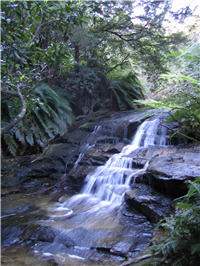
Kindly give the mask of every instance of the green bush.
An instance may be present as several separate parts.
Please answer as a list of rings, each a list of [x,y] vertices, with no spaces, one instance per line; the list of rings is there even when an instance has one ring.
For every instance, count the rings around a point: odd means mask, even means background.
[[[135,99],[142,99],[144,98],[142,90],[142,86],[140,82],[136,73],[132,71],[128,70],[114,71],[110,73],[107,77],[99,66],[89,67],[84,67],[77,63],[75,67],[71,72],[64,75],[64,73],[60,81],[60,86],[64,89],[70,92],[70,94],[72,97],[72,108],[76,115],[85,114],[98,111],[103,109],[120,110],[124,110],[137,109],[137,105],[132,101]]]
[[[136,99],[138,100],[140,99],[144,99],[144,96],[142,90],[142,86],[138,78],[136,73],[131,71],[124,71],[126,72],[121,71],[122,74],[120,74],[113,76],[110,80],[110,86],[107,88],[112,91],[113,94],[119,110],[122,110],[137,109],[137,104],[132,100]]]
[[[57,135],[63,135],[67,131],[68,127],[73,121],[73,116],[72,111],[69,105],[69,96],[63,90],[59,92],[59,91],[56,92],[52,89],[47,85],[47,84],[43,83],[35,89],[33,93],[29,98],[27,102],[27,112],[25,116],[9,133],[3,134],[2,139],[2,147],[3,151],[9,150],[12,155],[16,155],[25,150],[26,147],[30,147],[39,148],[43,147],[49,139],[53,138]],[[2,95],[2,106],[1,104],[2,112],[2,127],[9,123],[16,115],[20,109],[20,103],[18,99]]]
[[[163,74],[161,75],[162,83],[159,90],[155,92],[154,99],[147,99],[143,101],[134,101],[139,104],[146,105],[152,108],[162,108],[168,111],[171,115],[168,122],[174,121],[179,122],[179,130],[173,133],[175,134],[179,134],[184,138],[186,142],[191,141],[195,141],[200,142],[200,76],[199,72],[200,68],[200,43],[195,43],[190,47],[183,51],[179,53],[173,53],[169,54],[170,57],[175,55],[174,61],[181,61],[181,67],[173,73]]]
[[[178,265],[182,266],[197,265],[200,260],[200,177],[193,181],[187,181],[189,188],[188,193],[183,197],[176,200],[184,199],[184,201],[176,205],[177,213],[163,221],[158,225],[164,229],[165,233],[159,240],[155,238],[153,241],[153,247],[152,251],[154,256],[151,265]],[[157,262],[155,259],[155,257],[160,258]]]

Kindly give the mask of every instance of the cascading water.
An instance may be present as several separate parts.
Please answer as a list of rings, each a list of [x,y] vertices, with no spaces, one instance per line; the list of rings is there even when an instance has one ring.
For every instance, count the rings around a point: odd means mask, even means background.
[[[48,211],[49,215],[53,221],[58,217],[70,217],[66,222],[65,226],[72,229],[82,226],[86,228],[92,228],[98,226],[98,228],[107,226],[103,221],[109,217],[109,220],[112,212],[122,204],[123,197],[125,192],[131,189],[130,185],[130,181],[135,179],[139,173],[146,170],[148,166],[148,161],[142,169],[133,168],[133,158],[137,158],[137,154],[140,149],[147,147],[150,145],[166,145],[166,136],[167,132],[166,128],[161,126],[159,118],[153,119],[154,118],[144,121],[138,128],[131,144],[126,146],[122,149],[121,153],[113,155],[104,166],[100,166],[86,176],[85,180],[85,184],[79,194],[73,196],[66,201],[57,204],[53,208],[49,208]],[[91,144],[91,137],[83,142],[81,148],[89,148]],[[74,166],[76,167],[85,154],[82,150]],[[91,135],[98,134],[102,127],[96,127]],[[114,215],[110,227],[115,227],[115,222],[119,223]],[[101,225],[99,223],[100,216],[102,221]]]
[[[71,186],[62,188],[62,191],[55,189],[52,194],[34,196],[34,204],[25,205],[26,212],[19,211],[17,215],[5,217],[6,222],[4,228],[4,243],[10,242],[13,249],[15,241],[20,241],[22,249],[28,245],[40,261],[33,265],[46,265],[52,262],[59,265],[115,265],[129,264],[148,247],[153,235],[154,224],[158,218],[163,216],[162,208],[171,205],[171,201],[163,196],[152,187],[145,183],[146,179],[140,179],[134,185],[132,182],[143,175],[152,157],[169,150],[165,147],[159,148],[160,145],[166,145],[166,128],[160,125],[160,119],[165,119],[168,114],[159,114],[147,120],[141,124],[136,132],[131,144],[124,147],[121,152],[111,157],[104,166],[100,166],[86,176],[84,185],[80,193],[71,197]],[[114,145],[98,144],[107,142],[110,131],[109,122],[101,121],[102,127],[95,127],[94,131],[82,140],[81,145],[75,149],[69,145],[64,146],[64,149],[70,147],[71,154],[67,157],[70,167],[65,166],[69,172],[66,176],[73,177],[70,172],[81,170],[87,167],[87,157],[89,165],[93,160],[92,168],[109,154],[100,153],[100,149],[108,152],[113,150]],[[138,114],[131,113],[125,120],[120,121],[119,133],[122,137],[121,125],[127,125],[123,137],[124,142],[130,143],[127,139],[130,133],[130,129],[135,127],[135,122],[144,117],[145,113]],[[20,194],[16,193],[20,199],[26,200]],[[138,208],[136,203],[144,200]],[[96,143],[96,148],[87,151]],[[13,254],[8,250],[8,258]],[[19,264],[17,259],[12,265]],[[110,139],[118,134],[118,130]],[[75,161],[73,168],[70,164]],[[111,126],[117,121],[112,121]],[[156,144],[159,147],[151,147]],[[25,242],[21,242],[24,236]],[[15,204],[12,209],[16,210]],[[29,253],[25,249],[25,254]]]
[[[130,189],[129,183],[133,176],[144,170],[148,167],[148,164],[145,165],[143,169],[133,169],[132,165],[132,161],[134,156],[134,152],[141,147],[148,147],[148,145],[166,145],[166,129],[160,126],[160,119],[155,119],[153,120],[149,119],[142,123],[138,129],[131,144],[126,146],[122,149],[121,153],[115,155],[110,158],[104,166],[98,167],[95,171],[88,174],[85,180],[85,184],[80,194],[74,196],[67,201],[65,206],[72,209],[72,210],[84,205],[84,211],[85,209],[89,212],[93,212],[105,207],[113,209],[121,204],[123,196],[126,191]]]

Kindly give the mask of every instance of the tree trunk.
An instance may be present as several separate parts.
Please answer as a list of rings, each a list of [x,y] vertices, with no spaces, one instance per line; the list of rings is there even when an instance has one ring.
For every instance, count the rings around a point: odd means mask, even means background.
[[[75,46],[75,60],[78,64],[79,62],[79,54],[80,56],[79,51],[79,47],[76,43]]]

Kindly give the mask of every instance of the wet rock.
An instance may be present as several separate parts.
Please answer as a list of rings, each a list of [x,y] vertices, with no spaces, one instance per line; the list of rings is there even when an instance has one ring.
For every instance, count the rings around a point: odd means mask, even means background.
[[[3,228],[1,231],[1,246],[4,247],[15,244],[15,243],[19,242],[22,230],[23,227],[20,225],[17,226],[9,228],[11,227],[9,227]]]
[[[36,190],[41,187],[47,187],[46,184],[53,186],[56,182],[58,183],[65,172],[69,172],[72,167],[77,159],[77,148],[70,144],[54,144],[49,146],[49,147],[43,155],[36,155],[20,157],[17,157],[13,159],[3,158],[2,165],[3,165],[2,178],[2,188],[12,188],[14,189],[8,192],[13,194],[16,190],[16,188],[25,189],[31,191]],[[68,179],[65,181],[68,182]]]
[[[151,146],[134,150],[129,156],[137,174],[132,171],[132,190],[125,193],[125,203],[116,211],[119,217],[119,226],[111,230],[107,225],[109,223],[114,224],[105,217],[107,229],[97,230],[90,230],[82,227],[66,230],[56,228],[62,224],[65,229],[70,223],[70,218],[53,218],[50,223],[49,217],[45,208],[37,209],[29,202],[10,207],[5,204],[3,213],[6,217],[3,221],[3,246],[18,243],[37,245],[39,251],[46,252],[66,252],[70,249],[75,256],[79,256],[77,249],[81,250],[81,255],[87,252],[99,252],[99,257],[92,257],[94,261],[105,260],[106,255],[117,257],[117,256],[134,258],[148,246],[153,233],[154,223],[171,214],[173,210],[171,206],[171,199],[161,195],[161,193],[176,196],[182,193],[186,187],[184,183],[186,179],[194,179],[200,175],[200,145],[184,147],[167,147]],[[39,191],[45,191],[46,187],[56,185],[51,193],[51,200],[62,202],[74,193],[74,189],[79,190],[84,183],[85,177],[98,166],[103,164],[115,153],[120,153],[124,146],[124,142],[129,143],[136,129],[143,119],[152,115],[151,111],[141,112],[130,111],[114,113],[99,120],[89,120],[81,127],[68,133],[60,139],[61,143],[52,142],[44,154],[20,157],[14,159],[4,158],[2,164],[3,185],[5,189],[4,198],[10,193],[9,198],[18,194],[22,188],[31,193],[32,189],[40,188]],[[80,217],[74,212],[72,216],[76,223]],[[147,171],[138,171],[149,163]],[[49,226],[39,224],[38,219],[43,222]],[[170,125],[173,130],[175,125]],[[64,193],[65,198],[61,198]],[[14,202],[15,198],[10,199]]]
[[[110,233],[110,231],[98,230],[88,230],[84,228],[81,227],[81,228],[74,229],[68,232],[67,231],[67,236],[71,238],[76,246],[83,247],[87,247],[92,248],[96,247],[98,242],[102,237],[102,236],[106,237],[105,236]]]
[[[71,247],[75,246],[75,242],[74,239],[73,239],[69,236],[67,231],[57,230],[53,232],[57,233],[56,234],[56,237],[54,241],[58,243],[60,243],[64,245],[66,247]]]
[[[103,162],[105,163],[108,159],[108,156],[101,152],[103,151],[98,147],[94,147],[90,149],[85,153],[84,159],[83,157],[83,161],[87,160],[87,161],[91,159],[94,160],[98,161]]]
[[[70,173],[70,184],[75,180],[75,186],[81,186],[84,177],[87,171],[79,166],[88,166],[90,167],[102,165],[106,162],[113,153],[120,153],[125,144],[121,142],[118,142],[124,139],[131,138],[134,132],[141,120],[150,116],[157,111],[136,112],[134,111],[128,111],[126,112],[118,112],[101,116],[98,121],[96,118],[83,127],[72,127],[71,131],[65,135],[60,139],[61,143],[52,142],[42,155],[37,155],[18,157],[14,159],[6,158],[2,160],[2,187],[21,186],[24,182],[31,185],[23,186],[26,189],[34,188],[33,180],[44,179],[44,182],[40,182],[41,185],[48,183],[45,179],[49,179],[55,182],[59,182],[62,175],[66,173]],[[145,160],[135,162],[134,163],[141,167]],[[78,163],[77,161],[81,152],[84,156]],[[75,172],[73,168],[76,163],[79,168]],[[105,140],[110,143],[105,144]],[[80,182],[76,182],[79,178]]]
[[[131,138],[135,135],[134,134],[136,131],[138,127],[141,123],[141,121],[140,121],[133,123],[134,122],[130,122],[125,129],[127,133],[126,134],[126,138]]]
[[[103,144],[101,143],[105,144],[104,143],[112,144],[116,144],[122,141],[120,140],[122,139],[115,137],[108,137],[106,136],[102,138],[97,141],[97,145],[98,143]]]
[[[6,210],[3,210],[2,215],[3,218],[7,216],[13,215],[12,216],[21,214],[28,211],[32,206],[30,205],[32,204],[22,204],[24,205],[20,205]]]
[[[101,166],[105,165],[105,162],[93,159],[89,159],[91,160],[86,162],[90,163],[90,165],[95,166]],[[107,158],[108,158],[108,157],[107,156]]]
[[[195,180],[200,174],[200,145],[193,145],[184,147],[178,146],[151,146],[151,145],[146,148],[141,148],[135,151],[131,156],[133,156],[133,167],[142,168],[147,163],[149,163],[146,173],[141,174],[135,179],[137,184],[139,182],[145,183],[152,186],[162,193],[168,196],[177,197],[184,195],[187,191],[187,187],[184,182],[187,180]]]
[[[133,265],[137,266],[148,265],[147,263],[150,261],[148,260],[149,261],[145,261],[153,256],[152,255],[151,253],[146,253],[148,254],[143,254],[138,256],[135,258],[134,259],[130,258],[126,261],[121,264],[121,266],[128,266]]]
[[[183,182],[186,180],[195,180],[200,174],[200,145],[190,146],[184,148],[176,147],[170,147],[160,148],[157,150],[162,151],[159,156],[153,157],[149,164],[148,171],[145,175],[146,179],[151,179],[152,185],[160,191],[168,195],[172,195],[173,197],[177,197],[185,194],[187,190],[186,184]]]
[[[167,216],[169,216],[172,212],[171,203],[171,199],[163,198],[165,197],[157,195],[155,196],[150,195],[150,191],[146,191],[146,195],[138,195],[138,194],[137,190],[130,190],[125,193],[125,200],[129,205],[134,207],[135,208],[152,222],[157,223],[162,219]]]
[[[23,240],[26,242],[30,241],[30,240],[35,242],[38,241],[51,243],[56,242],[56,243],[60,243],[67,247],[70,247],[75,245],[74,241],[68,236],[68,232],[64,230],[60,230],[52,227],[44,226],[38,225],[40,226],[35,225],[31,225],[24,230],[23,236]]]
[[[117,143],[115,144],[104,144],[102,147],[103,152],[114,154],[115,153],[120,153],[125,145],[124,143]]]
[[[14,187],[12,188],[19,186],[23,183],[29,180],[30,180],[31,170],[32,169],[26,168],[21,168],[23,169],[17,168],[10,170],[9,167],[6,171],[4,166],[4,170],[3,171],[2,169],[2,177],[3,175],[2,182],[2,186],[3,188]]]
[[[80,189],[82,186],[84,182],[84,180],[87,175],[88,174],[97,167],[85,165],[78,165],[76,168],[71,170],[68,175],[68,179],[70,180],[71,184],[74,188]]]
[[[132,243],[130,243],[121,241],[117,243],[112,247],[113,248],[109,251],[112,253],[117,255],[126,256],[126,254],[130,251],[132,247]]]
[[[164,218],[164,215],[162,211],[160,210],[155,206],[143,203],[141,205],[140,212],[144,214],[150,221],[154,223],[158,223],[160,220]]]
[[[26,231],[24,235],[23,234],[23,239],[26,241],[30,240],[35,241],[49,242],[52,243],[54,241],[56,234],[53,228],[49,227],[41,226],[33,226],[33,225],[28,228],[26,228]]]
[[[73,144],[81,144],[85,142],[86,142],[86,141],[88,138],[88,132],[81,130],[77,130],[72,133],[74,134],[69,133],[65,135],[66,141]],[[93,131],[92,129],[91,132]]]
[[[20,192],[20,188],[2,188],[1,191],[1,197],[3,197],[9,194],[19,193]]]
[[[101,245],[97,245],[96,248],[98,251],[103,251],[110,252],[110,251],[114,244],[113,242],[108,242],[110,243],[104,243]]]

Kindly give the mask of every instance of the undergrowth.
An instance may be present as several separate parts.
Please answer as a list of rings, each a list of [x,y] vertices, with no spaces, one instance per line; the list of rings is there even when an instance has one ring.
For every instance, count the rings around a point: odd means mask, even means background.
[[[188,193],[184,196],[176,200],[184,200],[176,205],[177,212],[173,216],[166,219],[160,222],[159,227],[163,228],[165,233],[159,239],[154,237],[153,241],[152,252],[153,254],[151,262],[147,265],[155,265],[188,266],[195,266],[199,265],[200,261],[200,176],[194,181],[187,181],[189,188]]]
[[[56,92],[44,83],[36,88],[27,103],[27,112],[24,118],[14,127],[13,127],[9,133],[3,134],[2,139],[2,147],[3,151],[7,151],[14,156],[19,154],[24,155],[32,146],[32,149],[37,150],[45,146],[48,140],[53,138],[57,135],[63,135],[67,131],[68,127],[73,121],[73,116],[72,111],[69,105],[69,97],[64,91],[60,92],[58,91]],[[3,126],[10,122],[19,110],[20,106],[16,99],[12,99],[9,97],[2,95],[2,116],[3,118],[1,122]]]

